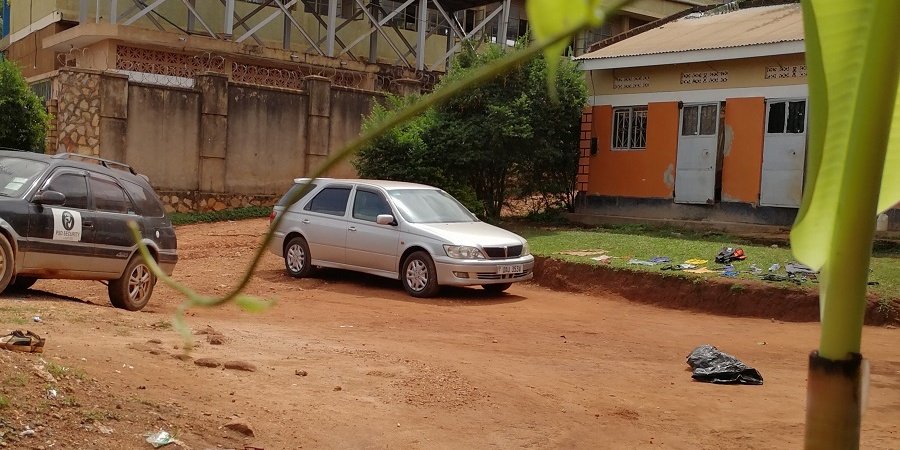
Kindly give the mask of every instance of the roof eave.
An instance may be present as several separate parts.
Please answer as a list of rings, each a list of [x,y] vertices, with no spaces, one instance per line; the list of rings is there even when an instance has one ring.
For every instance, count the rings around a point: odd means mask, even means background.
[[[677,64],[771,56],[804,53],[806,48],[803,40],[750,45],[735,47],[693,50],[652,54],[598,58],[593,59],[583,57],[575,59],[582,70],[597,70]]]

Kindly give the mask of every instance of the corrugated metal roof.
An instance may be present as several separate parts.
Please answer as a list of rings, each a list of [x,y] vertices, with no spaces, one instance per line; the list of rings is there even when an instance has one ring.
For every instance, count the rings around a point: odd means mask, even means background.
[[[576,58],[580,60],[606,59],[627,56],[647,55],[740,47],[783,42],[803,41],[804,37],[801,8],[799,4],[782,5],[750,8],[726,13],[699,17],[685,17]]]

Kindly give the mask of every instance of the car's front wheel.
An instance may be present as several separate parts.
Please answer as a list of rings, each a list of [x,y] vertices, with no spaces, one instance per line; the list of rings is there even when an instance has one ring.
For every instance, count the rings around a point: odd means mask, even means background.
[[[302,236],[296,236],[289,240],[284,249],[284,260],[285,268],[289,275],[296,278],[301,278],[309,276],[312,272],[311,259],[308,243]]]
[[[109,282],[108,289],[110,300],[113,306],[131,311],[141,310],[149,301],[157,279],[150,270],[140,255],[134,255],[129,262],[120,278]]]
[[[401,279],[406,292],[411,296],[420,298],[431,297],[437,294],[440,288],[437,282],[437,277],[434,263],[430,256],[424,251],[416,251],[408,256],[404,261],[401,272]]]

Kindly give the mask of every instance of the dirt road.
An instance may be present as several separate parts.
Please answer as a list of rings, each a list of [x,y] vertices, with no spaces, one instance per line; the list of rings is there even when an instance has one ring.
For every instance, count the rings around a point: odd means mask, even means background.
[[[619,298],[554,292],[531,284],[514,286],[506,295],[491,298],[478,289],[451,290],[435,301],[407,298],[398,282],[337,271],[324,272],[314,279],[296,280],[284,275],[280,259],[268,255],[249,292],[279,301],[273,310],[253,315],[231,307],[190,312],[189,323],[195,333],[196,348],[184,358],[181,339],[166,323],[181,300],[171,289],[159,286],[147,310],[132,314],[110,307],[103,284],[87,282],[41,281],[21,298],[0,298],[0,329],[30,328],[48,339],[43,358],[59,376],[60,397],[46,399],[48,383],[36,377],[31,366],[42,364],[39,356],[0,352],[0,390],[12,403],[0,411],[0,428],[13,448],[150,448],[141,434],[165,428],[189,448],[242,448],[246,443],[267,449],[320,448],[617,448],[799,448],[802,442],[807,353],[817,345],[819,326],[758,319],[723,318],[635,304]],[[236,280],[266,225],[265,220],[179,227],[180,262],[175,277],[204,293],[224,293]],[[869,403],[863,426],[863,448],[900,448],[900,330],[870,327],[865,329],[863,353],[872,363]],[[684,358],[695,346],[711,343],[758,369],[765,378],[764,386],[723,386],[692,382]],[[194,363],[201,358],[252,365],[255,371],[202,367]],[[253,430],[253,438],[222,426],[235,420]],[[32,436],[20,436],[26,426],[36,430]]]

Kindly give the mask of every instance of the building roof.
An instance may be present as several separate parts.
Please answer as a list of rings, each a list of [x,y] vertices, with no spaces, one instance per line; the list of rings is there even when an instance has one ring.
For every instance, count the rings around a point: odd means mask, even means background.
[[[803,52],[804,32],[800,4],[788,4],[741,9],[719,14],[692,14],[583,55],[577,58],[586,70],[647,65],[653,65],[793,53]]]

